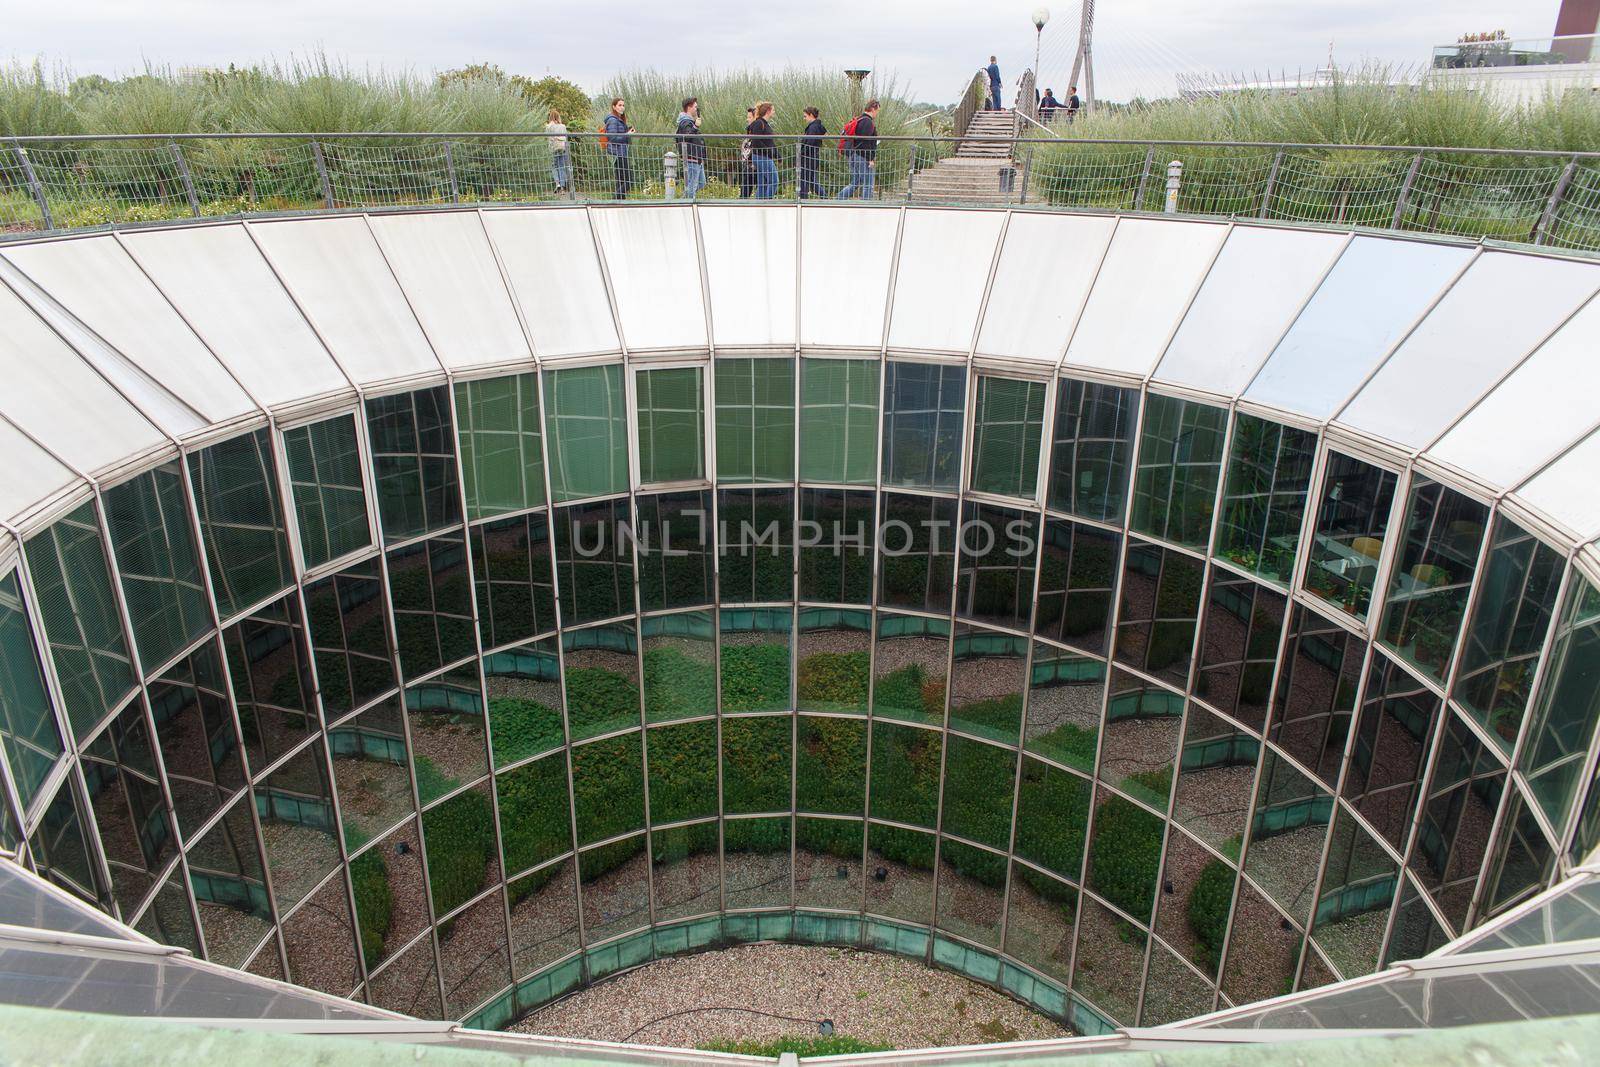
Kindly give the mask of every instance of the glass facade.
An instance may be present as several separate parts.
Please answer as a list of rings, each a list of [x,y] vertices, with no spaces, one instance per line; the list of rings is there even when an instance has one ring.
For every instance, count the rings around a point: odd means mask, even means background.
[[[560,364],[332,401],[125,470],[28,530],[16,557],[0,556],[0,842],[54,881],[160,938],[223,962],[419,1016],[466,1017],[554,967],[598,978],[604,953],[703,919],[784,937],[821,912],[937,960],[982,949],[1114,1023],[1150,1025],[1371,971],[1431,947],[1520,902],[1600,840],[1594,742],[1600,723],[1600,593],[1566,546],[1494,494],[1309,428],[1096,373],[911,352],[877,360],[846,344],[815,349]]]

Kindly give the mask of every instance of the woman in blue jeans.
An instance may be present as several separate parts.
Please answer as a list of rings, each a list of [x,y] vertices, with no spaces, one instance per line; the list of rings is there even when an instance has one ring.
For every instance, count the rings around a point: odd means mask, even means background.
[[[769,117],[774,114],[775,108],[771,102],[763,101],[756,104],[754,120],[747,126],[756,176],[755,197],[769,200],[775,196],[779,180],[776,160],[777,150]]]
[[[551,153],[553,182],[557,193],[567,192],[571,182],[570,159],[567,135],[568,131],[557,109],[551,108],[548,112],[545,132],[551,135],[548,140]]]

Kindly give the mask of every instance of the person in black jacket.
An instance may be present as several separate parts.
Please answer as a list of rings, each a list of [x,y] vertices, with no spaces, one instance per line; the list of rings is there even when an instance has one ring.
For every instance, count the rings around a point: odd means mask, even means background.
[[[820,119],[819,108],[810,105],[803,110],[808,121],[797,150],[797,194],[799,199],[807,199],[811,192],[820,197],[825,194],[818,181],[819,155],[823,137],[828,131]]]
[[[746,112],[747,136],[740,141],[739,174],[740,198],[749,198],[752,194],[755,183],[755,166],[753,158],[751,140],[748,134],[748,128],[755,118],[755,107],[749,107]]]
[[[706,146],[699,124],[699,110],[697,98],[691,97],[684,100],[676,126],[677,149],[684,166],[684,194],[686,199],[695,200],[698,191],[706,185],[705,166],[707,155]]]
[[[747,127],[756,179],[755,197],[769,200],[774,197],[778,188],[777,149],[769,117],[775,113],[775,107],[771,102],[763,101],[756,105],[755,118]]]
[[[846,154],[850,175],[850,183],[841,191],[840,199],[848,199],[859,190],[862,199],[872,199],[878,143],[875,121],[880,109],[879,100],[873,99],[868,102],[861,115],[855,121],[854,135],[847,139]]]

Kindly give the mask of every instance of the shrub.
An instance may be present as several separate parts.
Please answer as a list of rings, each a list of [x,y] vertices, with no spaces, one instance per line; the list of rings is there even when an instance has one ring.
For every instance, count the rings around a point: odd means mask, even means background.
[[[869,847],[886,860],[903,864],[916,870],[931,870],[934,862],[934,834],[883,825],[871,825],[869,833]]]
[[[807,657],[798,664],[797,693],[801,706],[813,710],[865,710],[870,676],[870,653],[866,650],[844,653],[820,652]]]
[[[368,851],[350,862],[350,871],[353,887],[362,953],[368,968],[374,968],[383,958],[385,940],[392,924],[393,896],[388,880],[388,869],[379,846]]]
[[[513,874],[543,862],[569,849],[571,841],[565,759],[558,753],[522,766],[497,778],[496,786],[501,810],[503,847],[506,871]]]
[[[864,802],[866,745],[866,722],[857,719],[813,718],[802,716],[799,722],[799,748],[797,756],[796,807],[805,811],[851,815],[861,815]]]
[[[725,812],[733,814],[786,811],[791,807],[790,788],[791,734],[790,717],[729,718],[723,722],[723,799]]]
[[[583,844],[614,836],[642,826],[644,821],[642,747],[639,733],[635,732],[573,747],[571,751],[575,810],[579,843]]]
[[[436,913],[444,915],[469,900],[484,883],[494,845],[493,816],[490,802],[482,792],[471,790],[455,796],[423,814],[431,892]]]
[[[1089,869],[1091,884],[1114,905],[1141,921],[1148,921],[1152,909],[1159,868],[1163,826],[1160,818],[1124,798],[1113,795],[1106,798],[1096,812]]]
[[[1220,960],[1234,887],[1234,873],[1231,867],[1219,860],[1212,860],[1202,870],[1189,896],[1187,915],[1188,923],[1199,945],[1197,962],[1214,972]]]
[[[1008,847],[1011,815],[1011,783],[1015,773],[1015,752],[960,737],[950,737],[945,774],[945,795],[943,826],[947,832],[1003,850]]]
[[[716,814],[717,795],[716,772],[716,725],[709,720],[655,728],[649,733],[650,818],[653,825]]]
[[[790,1036],[765,1041],[745,1040],[723,1040],[708,1042],[696,1047],[704,1051],[731,1053],[770,1059],[791,1053],[803,1058],[873,1052],[890,1051],[895,1046],[870,1043],[845,1035],[836,1034],[829,1036]]]
[[[669,645],[647,649],[643,656],[643,669],[645,708],[648,722],[660,722],[715,712],[715,679],[712,663],[693,658],[678,648]]]
[[[939,732],[889,723],[876,723],[873,728],[871,815],[913,825],[932,827],[936,817],[942,740]]]
[[[1075,881],[1080,877],[1090,792],[1089,784],[1075,775],[1032,759],[1025,759],[1021,775],[1015,849],[1019,856]]]
[[[570,726],[574,740],[639,724],[639,690],[633,680],[617,672],[597,667],[577,667],[566,670],[566,688]]]
[[[560,746],[564,742],[560,712],[538,701],[521,697],[494,697],[487,701],[495,759],[497,765],[507,765]]]
[[[724,645],[721,655],[722,711],[727,712],[778,710],[789,707],[789,649],[787,643],[779,641],[747,645]]]
[[[810,819],[802,817],[796,820],[796,846],[814,853],[830,855],[856,862],[860,861],[862,854],[862,822],[826,819]]]

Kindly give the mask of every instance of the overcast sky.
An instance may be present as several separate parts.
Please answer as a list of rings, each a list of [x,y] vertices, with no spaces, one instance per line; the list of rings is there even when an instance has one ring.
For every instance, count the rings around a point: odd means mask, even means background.
[[[617,70],[646,66],[677,72],[698,66],[861,65],[893,73],[922,101],[952,100],[967,74],[995,51],[1009,83],[1033,58],[1032,4],[998,0],[817,0],[736,4],[678,0],[599,5],[522,0],[452,0],[417,4],[398,0],[72,0],[68,3],[0,0],[0,58],[63,64],[75,73],[126,74],[151,64],[178,66],[245,65],[319,49],[356,65],[431,72],[481,60],[528,74],[558,73],[597,93]],[[1326,62],[1330,42],[1341,67],[1370,59],[1401,66],[1425,63],[1431,46],[1467,32],[1504,29],[1516,37],[1548,35],[1560,0],[1100,0],[1094,46],[1100,95],[1118,99],[1155,91],[1178,70],[1216,73],[1310,70]],[[1078,3],[1057,3],[1043,37],[1042,81],[1065,83],[1077,37]]]

